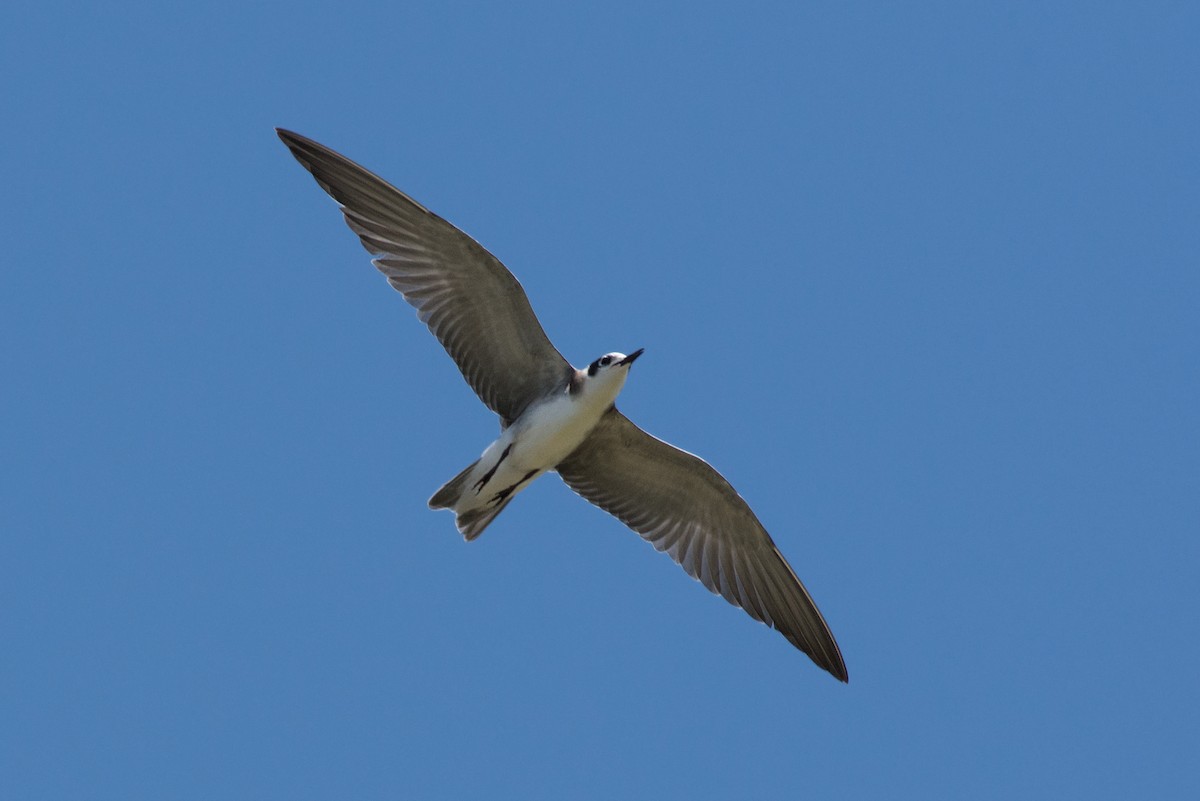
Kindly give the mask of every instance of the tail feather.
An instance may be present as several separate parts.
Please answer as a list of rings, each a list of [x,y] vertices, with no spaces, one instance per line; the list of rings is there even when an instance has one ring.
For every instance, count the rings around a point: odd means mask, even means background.
[[[478,463],[478,460],[466,468],[437,491],[428,502],[429,508],[433,509],[454,508],[462,495],[469,476],[472,471]]]
[[[460,533],[469,541],[477,538],[499,513],[507,506],[513,496],[509,494],[497,503],[489,503],[480,498],[472,500],[480,505],[458,512],[458,508],[465,495],[470,492],[469,482],[474,470],[479,463],[477,460],[448,482],[431,497],[428,504],[431,509],[450,509],[456,511],[456,526]]]
[[[456,516],[456,527],[468,542],[477,538],[492,521],[508,504],[513,496],[509,496],[497,504],[468,510]]]

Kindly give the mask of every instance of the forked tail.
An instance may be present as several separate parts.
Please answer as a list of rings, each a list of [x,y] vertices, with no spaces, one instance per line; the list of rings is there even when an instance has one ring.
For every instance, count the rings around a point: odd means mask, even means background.
[[[507,494],[487,502],[477,499],[460,513],[458,511],[466,494],[470,491],[469,480],[479,461],[477,461],[466,468],[437,491],[427,503],[431,509],[450,509],[456,511],[456,526],[460,533],[469,541],[475,539],[507,505],[512,496]]]
[[[508,504],[513,496],[509,496],[494,504],[467,510],[456,516],[456,527],[468,542],[477,538],[492,521]]]
[[[466,468],[437,491],[428,502],[429,508],[433,509],[454,508],[462,496],[470,474],[477,464],[478,460]]]

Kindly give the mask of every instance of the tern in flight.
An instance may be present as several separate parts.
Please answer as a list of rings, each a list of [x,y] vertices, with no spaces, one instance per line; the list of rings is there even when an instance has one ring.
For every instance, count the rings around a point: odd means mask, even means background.
[[[544,473],[554,471],[580,496],[618,518],[712,591],[779,632],[819,666],[843,682],[849,679],[838,645],[813,600],[745,501],[715,469],[699,458],[643,432],[613,405],[642,349],[602,356],[583,369],[575,369],[549,341],[516,277],[477,242],[382,179],[343,156],[303,136],[277,128],[284,144],[340,207],[348,224],[374,258],[373,262],[439,340],[478,396],[500,419],[501,433],[479,458],[432,495],[429,507],[454,511],[457,527],[467,540],[475,539],[522,489]]]

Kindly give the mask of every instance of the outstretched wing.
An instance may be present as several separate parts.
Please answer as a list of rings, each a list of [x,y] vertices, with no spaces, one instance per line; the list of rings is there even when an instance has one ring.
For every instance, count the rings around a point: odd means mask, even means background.
[[[617,517],[660,551],[666,551],[686,572],[754,618],[774,628],[836,678],[847,682],[848,674],[837,643],[811,597],[745,501],[721,475],[706,462],[642,431],[615,408],[610,409],[584,442],[556,469],[566,483],[585,499]]]
[[[474,391],[507,425],[517,418],[529,402],[565,385],[574,370],[549,341],[517,279],[477,242],[377,176],[339,154],[307,138],[279,128],[277,133],[299,162],[312,173],[321,187],[339,203],[347,223],[374,257],[373,263],[412,306],[451,356]]]

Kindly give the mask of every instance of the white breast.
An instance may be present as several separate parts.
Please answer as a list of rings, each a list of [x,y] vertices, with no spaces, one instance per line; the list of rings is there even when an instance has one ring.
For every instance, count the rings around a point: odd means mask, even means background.
[[[613,401],[588,395],[572,396],[564,392],[528,410],[505,434],[511,434],[514,446],[511,457],[522,470],[550,470],[578,447]]]

